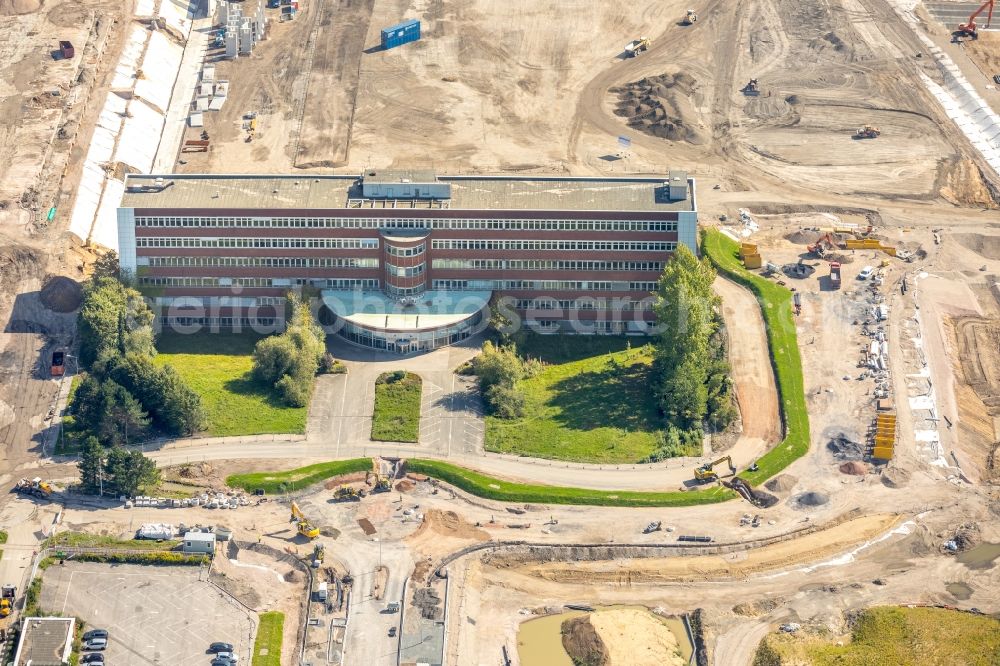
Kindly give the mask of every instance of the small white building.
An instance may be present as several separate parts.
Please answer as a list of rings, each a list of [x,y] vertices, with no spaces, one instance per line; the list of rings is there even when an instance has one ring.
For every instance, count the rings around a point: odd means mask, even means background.
[[[182,551],[185,553],[206,554],[210,555],[214,553],[216,541],[216,534],[208,532],[188,532],[183,536]]]

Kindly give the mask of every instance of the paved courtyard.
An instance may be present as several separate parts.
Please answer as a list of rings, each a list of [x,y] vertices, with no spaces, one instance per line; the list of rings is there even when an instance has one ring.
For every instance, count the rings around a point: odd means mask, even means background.
[[[88,628],[103,628],[109,630],[110,638],[106,656],[107,663],[117,666],[139,666],[157,664],[183,666],[208,664],[210,657],[205,651],[212,641],[224,641],[234,644],[241,663],[249,664],[253,641],[254,625],[247,611],[207,581],[207,574],[196,567],[142,566],[68,562],[64,565],[53,565],[44,572],[40,605],[43,610],[81,618]]]

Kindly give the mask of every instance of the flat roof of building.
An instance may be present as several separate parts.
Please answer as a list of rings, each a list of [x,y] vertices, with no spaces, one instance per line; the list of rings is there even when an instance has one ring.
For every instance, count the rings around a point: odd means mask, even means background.
[[[74,618],[30,617],[24,619],[22,631],[14,661],[14,666],[61,666],[67,662],[72,648],[72,638],[75,622]]]
[[[194,209],[335,209],[368,207],[357,203],[362,200],[359,175],[209,175],[181,174],[150,175],[128,174],[121,208]],[[670,201],[667,195],[668,175],[658,177],[595,178],[575,177],[438,176],[436,181],[451,185],[451,195],[446,207],[451,209],[482,210],[640,211],[658,212],[694,210],[692,188],[688,186],[685,200]],[[400,199],[400,208],[409,209],[410,199]],[[393,208],[379,201],[378,208]],[[418,203],[415,208],[427,208]]]
[[[370,330],[389,331],[400,333],[413,333],[438,329],[459,323],[473,316],[488,305],[492,291],[428,291],[418,296],[404,299],[395,299],[380,292],[372,291],[322,290],[321,294],[324,304],[339,317]]]
[[[185,541],[198,542],[214,542],[216,539],[216,534],[207,532],[186,532],[183,538]]]

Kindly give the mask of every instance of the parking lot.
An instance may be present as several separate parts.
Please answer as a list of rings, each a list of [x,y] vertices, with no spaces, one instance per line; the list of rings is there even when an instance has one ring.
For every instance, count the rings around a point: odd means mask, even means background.
[[[212,658],[205,650],[213,640],[233,643],[241,664],[249,664],[253,641],[254,624],[248,612],[208,582],[206,572],[201,572],[198,567],[118,565],[67,562],[49,567],[44,574],[40,605],[44,611],[79,617],[90,628],[108,629],[110,637],[105,659],[110,666],[161,664],[184,666],[207,665]]]

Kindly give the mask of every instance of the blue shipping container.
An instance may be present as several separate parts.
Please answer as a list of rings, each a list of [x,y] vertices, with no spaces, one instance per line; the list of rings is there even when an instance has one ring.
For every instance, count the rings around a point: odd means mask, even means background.
[[[388,28],[381,29],[381,41],[383,49],[387,49],[411,42],[416,41],[420,38],[420,21],[413,19]]]

